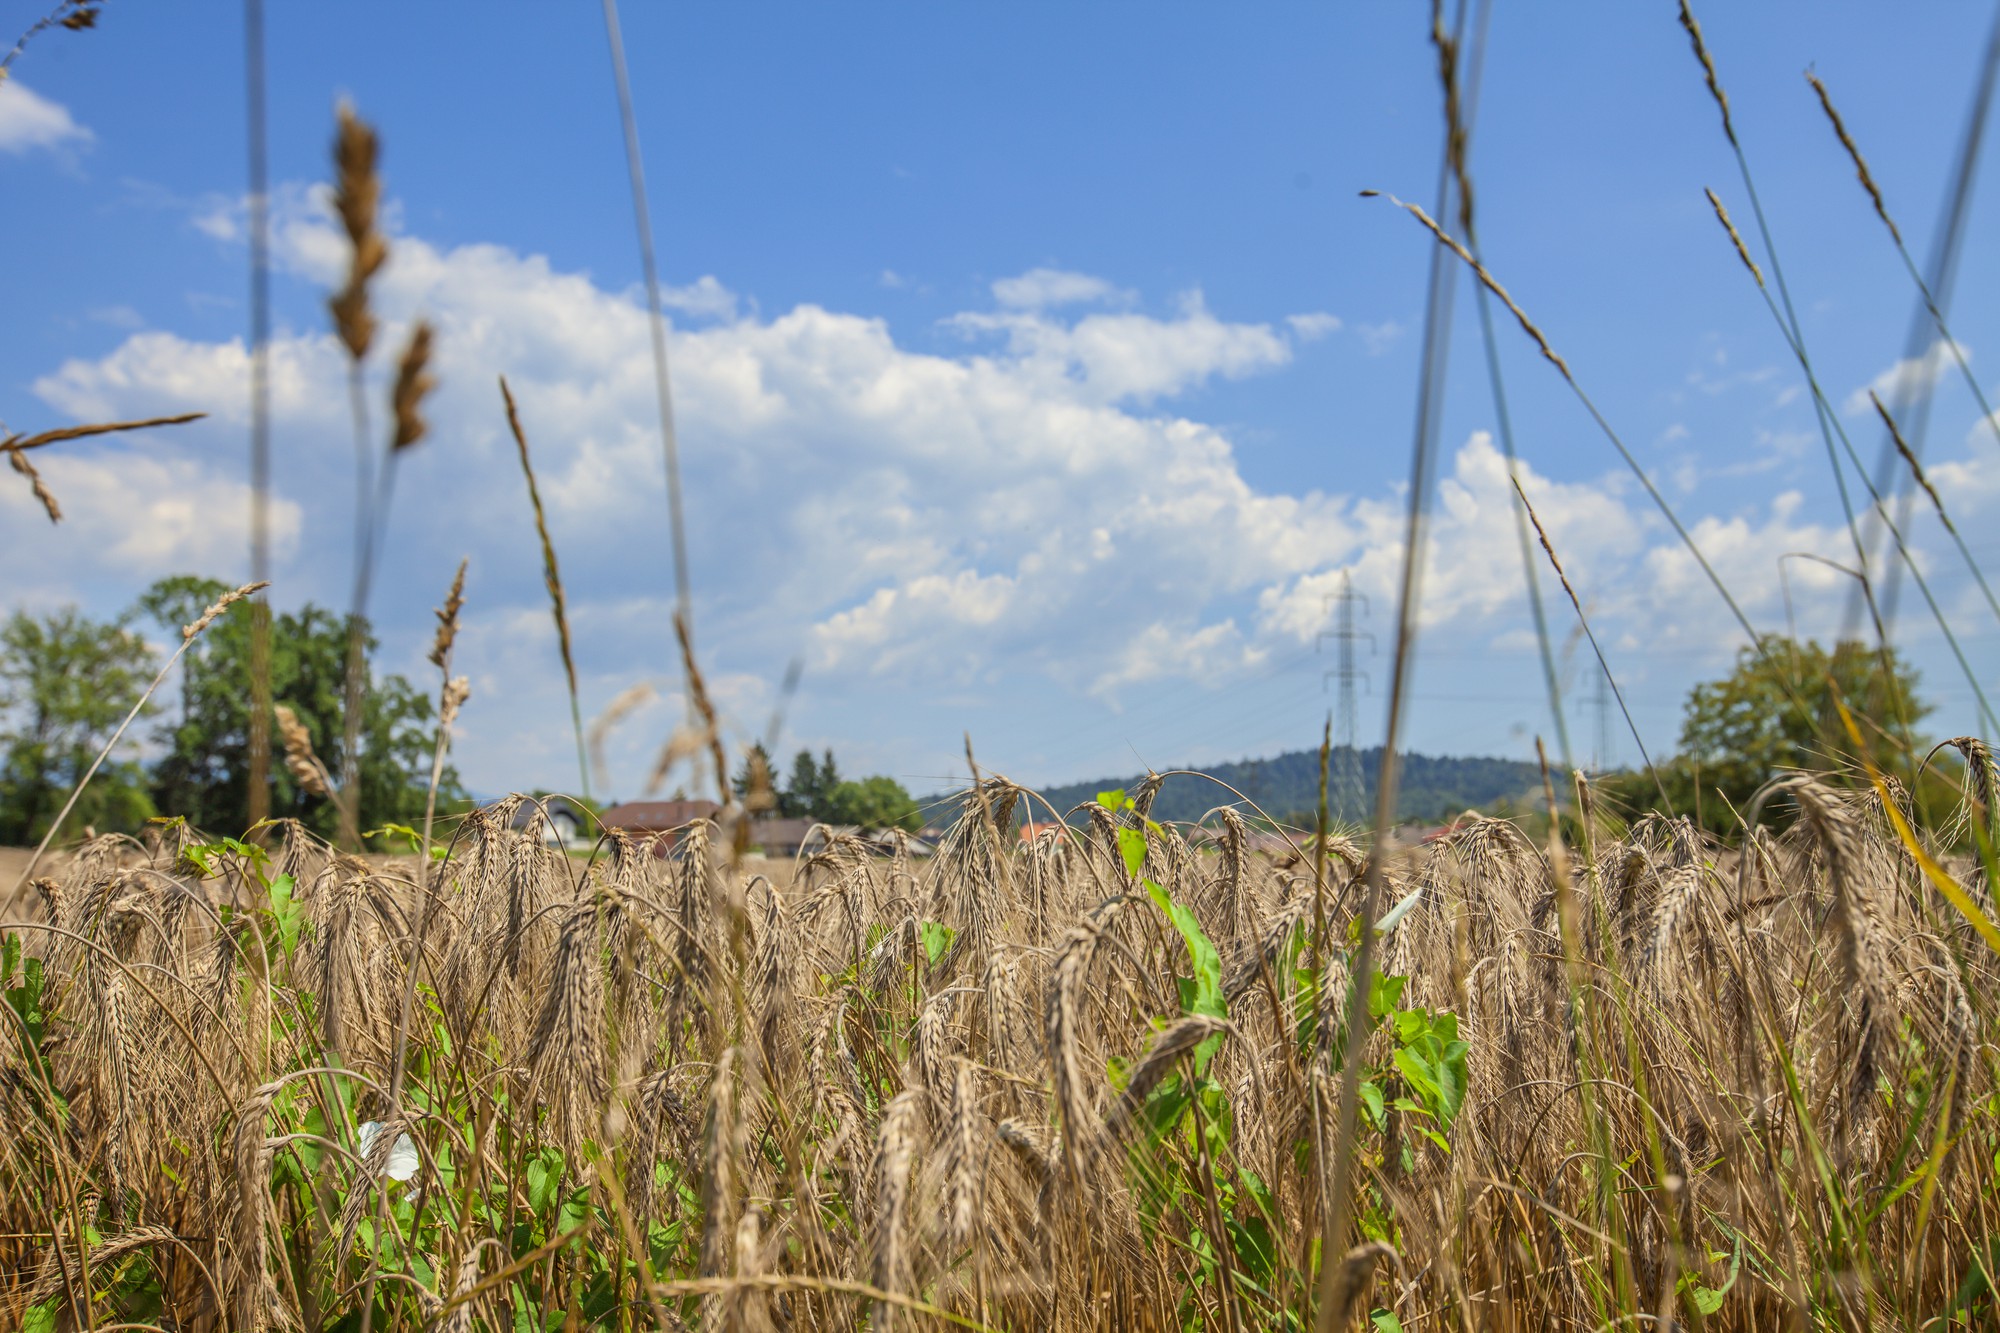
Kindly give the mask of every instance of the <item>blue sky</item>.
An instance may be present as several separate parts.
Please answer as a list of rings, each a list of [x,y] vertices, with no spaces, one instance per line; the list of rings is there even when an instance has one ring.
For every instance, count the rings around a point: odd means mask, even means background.
[[[1430,201],[1442,125],[1424,6],[882,5],[627,6],[625,23],[671,313],[702,653],[739,735],[762,730],[787,660],[808,663],[783,745],[832,745],[846,765],[932,790],[959,773],[968,729],[986,765],[1040,783],[1306,746],[1323,718],[1325,595],[1351,567],[1387,644],[1429,242],[1369,187]],[[389,665],[425,682],[429,615],[461,554],[473,561],[460,665],[474,681],[456,752],[476,790],[570,783],[574,752],[532,530],[492,381],[504,371],[522,399],[574,605],[587,716],[642,679],[663,692],[612,741],[612,787],[633,794],[679,713],[666,609],[671,585],[639,274],[604,35],[593,5],[275,7],[270,19],[271,163],[277,201],[277,601],[340,603],[348,577],[352,449],[322,298],[341,261],[320,197],[336,98],[346,94],[381,131],[396,252],[379,294],[391,349],[414,313],[440,326],[436,427],[400,480],[377,616]],[[0,344],[0,421],[21,431],[102,415],[210,409],[200,426],[69,447],[43,465],[70,518],[50,529],[17,478],[0,490],[6,605],[116,611],[159,574],[246,568],[242,44],[237,6],[109,7],[94,32],[38,37],[0,94],[0,238],[12,257]],[[1700,193],[1712,185],[1748,229],[1749,205],[1670,4],[1499,6],[1472,156],[1486,256],[1566,356],[1761,626],[1785,625],[1776,557],[1803,548],[1847,559],[1839,508],[1801,377]],[[1942,2],[1895,13],[1845,3],[1715,7],[1704,16],[1826,393],[1839,406],[1900,357],[1913,291],[1801,76],[1811,64],[1830,85],[1918,255],[1927,249],[1991,14]],[[1670,751],[1687,685],[1727,665],[1734,628],[1568,392],[1511,327],[1502,354],[1530,489],[1593,615],[1650,749]],[[1524,756],[1547,726],[1470,298],[1459,303],[1412,746]],[[1999,560],[2000,453],[1954,369],[1938,381],[1927,458],[1977,555]],[[1954,330],[1992,399],[1996,255],[1989,190],[1975,197]],[[1992,681],[2000,633],[1935,520],[1920,514],[1911,535],[1983,683]],[[1970,694],[1919,601],[1906,596],[1898,641],[1925,669],[1941,735],[1974,728]],[[1839,577],[1790,564],[1800,628],[1830,634],[1846,606]],[[1588,748],[1590,672],[1575,662],[1572,728]],[[1362,702],[1362,735],[1380,734],[1380,690]],[[1871,463],[1880,432],[1844,416]]]

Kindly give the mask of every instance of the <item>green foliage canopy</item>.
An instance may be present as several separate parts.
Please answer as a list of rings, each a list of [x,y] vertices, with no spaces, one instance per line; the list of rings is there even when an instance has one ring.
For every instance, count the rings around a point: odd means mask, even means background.
[[[1626,806],[1695,817],[1707,829],[1727,836],[1738,832],[1738,818],[1764,783],[1786,769],[1860,772],[1861,757],[1841,720],[1836,701],[1844,702],[1857,722],[1874,763],[1890,770],[1904,767],[1897,755],[1906,740],[1914,747],[1924,744],[1912,729],[1935,709],[1918,698],[1919,673],[1890,649],[1885,652],[1857,641],[1842,641],[1829,650],[1811,639],[1801,642],[1775,635],[1764,638],[1762,650],[1745,645],[1728,676],[1694,686],[1684,705],[1679,754],[1658,767],[1659,784],[1667,790],[1663,808],[1659,788],[1645,772],[1616,775],[1604,783],[1608,793]]]
[[[208,630],[183,661],[179,717],[160,728],[156,738],[166,751],[153,767],[151,793],[157,807],[211,830],[241,831],[248,824],[251,606],[241,602]],[[433,702],[401,675],[374,676],[365,666],[359,773],[361,827],[421,822],[435,741]],[[310,733],[317,755],[332,773],[341,771],[341,716],[348,624],[346,618],[309,603],[294,612],[272,614],[270,678],[273,702],[290,706]],[[158,581],[142,595],[136,609],[174,632],[226,589],[219,581],[183,575]],[[337,818],[332,804],[301,789],[284,766],[274,728],[271,813],[275,817],[294,817],[327,837],[336,832]],[[448,765],[440,785],[440,800],[447,805],[465,798],[455,770]],[[377,646],[371,635],[365,644],[370,657]]]
[[[0,629],[0,776],[0,842],[27,843],[40,839],[72,790],[157,672],[156,654],[124,621],[96,623],[70,608],[37,617],[19,610]],[[155,812],[136,758],[112,756],[100,770],[72,813],[75,826],[124,831],[140,825]]]
[[[845,825],[855,825],[869,831],[892,828],[915,832],[923,826],[922,814],[915,800],[900,783],[887,776],[877,775],[854,781],[839,781],[828,794],[826,822]]]

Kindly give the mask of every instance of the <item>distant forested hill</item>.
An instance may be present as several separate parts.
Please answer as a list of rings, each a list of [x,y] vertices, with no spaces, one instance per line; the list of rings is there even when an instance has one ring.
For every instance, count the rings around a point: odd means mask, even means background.
[[[1399,785],[1398,818],[1405,821],[1443,821],[1467,809],[1485,809],[1504,799],[1520,806],[1538,800],[1542,775],[1533,763],[1487,757],[1404,754]],[[1318,801],[1319,757],[1317,751],[1296,751],[1272,757],[1196,767],[1232,785],[1274,817],[1303,824],[1309,821]],[[1189,776],[1167,777],[1152,807],[1153,818],[1171,821],[1192,821],[1234,797],[1214,783]],[[1144,774],[1130,774],[1038,790],[1057,809],[1066,811],[1110,788],[1136,789]],[[1334,817],[1351,823],[1371,818],[1382,749],[1376,746],[1360,753],[1362,803],[1342,810],[1335,799]],[[1337,784],[1343,750],[1334,751],[1333,768]],[[1048,818],[1039,804],[1035,815]]]

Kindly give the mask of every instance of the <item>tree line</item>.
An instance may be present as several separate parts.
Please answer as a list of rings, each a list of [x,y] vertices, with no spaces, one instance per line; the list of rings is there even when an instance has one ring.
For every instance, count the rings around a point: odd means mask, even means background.
[[[1599,808],[1633,818],[1650,811],[1690,817],[1717,834],[1732,836],[1759,786],[1786,768],[1860,772],[1865,756],[1906,784],[1920,803],[1955,801],[1964,766],[1950,750],[1921,767],[1914,761],[1931,747],[1919,726],[1935,709],[1918,697],[1919,674],[1894,652],[1849,641],[1832,647],[1776,636],[1742,650],[1728,674],[1695,686],[1685,701],[1677,751],[1646,767],[1598,776]],[[0,628],[0,844],[35,842],[152,678],[163,657],[147,629],[169,641],[227,589],[218,581],[183,574],[155,582],[122,615],[99,622],[68,608],[39,615],[17,610]],[[148,704],[147,761],[132,746],[108,760],[79,801],[74,822],[104,830],[133,830],[157,814],[179,816],[200,827],[235,832],[249,820],[250,607],[239,603],[188,650],[177,682]],[[422,818],[436,725],[433,701],[401,675],[365,673],[359,754],[361,828]],[[887,775],[844,778],[831,751],[798,750],[782,783],[762,745],[747,752],[731,786],[754,810],[837,825],[918,830],[924,821],[919,802]],[[342,765],[341,695],[349,619],[311,604],[272,616],[271,698],[296,714],[328,769]],[[1495,814],[1538,809],[1539,770],[1502,760],[1441,760],[1413,776],[1427,814],[1476,806]],[[1223,768],[1267,807],[1303,818],[1302,791],[1317,782],[1318,754],[1305,752]],[[270,811],[332,837],[338,823],[333,805],[304,790],[275,755]],[[469,802],[455,768],[444,768],[439,808],[463,809]],[[1190,788],[1173,798],[1210,807],[1228,795]],[[1197,818],[1173,805],[1164,790],[1155,812],[1162,818]],[[1368,781],[1379,752],[1362,755]],[[1857,746],[1840,706],[1862,734]]]
[[[918,803],[896,779],[879,774],[855,780],[842,779],[830,747],[817,758],[805,748],[795,754],[787,781],[779,785],[763,744],[752,744],[732,782],[732,789],[751,809],[761,807],[783,818],[802,818],[832,825],[858,826],[866,830],[897,828],[916,833],[924,823]]]
[[[110,620],[94,620],[71,608],[39,615],[17,610],[0,629],[0,844],[36,841],[165,660],[149,630],[170,643],[228,588],[219,581],[183,574],[154,582],[127,610]],[[71,821],[103,831],[136,829],[158,813],[183,817],[198,827],[237,834],[249,823],[250,604],[237,603],[188,649],[174,681],[146,705],[145,762],[132,744],[107,760],[80,799]],[[429,782],[435,722],[434,701],[399,674],[376,676],[364,668],[359,770],[361,828],[421,821]],[[342,762],[342,697],[350,618],[309,603],[294,611],[271,614],[271,699],[293,710],[326,768],[338,773]],[[337,813],[332,803],[308,793],[285,767],[280,752],[271,763],[271,816],[297,819],[325,837],[337,833]],[[468,801],[455,768],[447,766],[439,788],[440,808],[462,808]]]

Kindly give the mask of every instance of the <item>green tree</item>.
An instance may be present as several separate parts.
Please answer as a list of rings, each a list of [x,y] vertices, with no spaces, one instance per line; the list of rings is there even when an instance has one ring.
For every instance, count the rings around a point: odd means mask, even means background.
[[[0,630],[0,833],[0,843],[37,841],[158,670],[155,656],[142,637],[122,622],[96,622],[71,608],[40,617],[17,611]],[[73,812],[71,827],[130,831],[154,813],[137,760],[113,757],[99,770]]]
[[[858,780],[837,782],[828,795],[828,813],[824,817],[829,823],[859,826],[865,830],[901,828],[914,833],[922,827],[922,815],[917,803],[902,785],[890,777],[877,775]]]
[[[831,748],[824,750],[822,760],[816,761],[809,750],[802,749],[795,755],[788,784],[780,799],[780,811],[787,817],[835,822],[830,802],[832,792],[841,782]]]
[[[1762,652],[1745,645],[1728,676],[1695,686],[1684,705],[1679,754],[1657,769],[1669,812],[1696,817],[1709,830],[1731,835],[1759,786],[1786,769],[1813,769],[1857,781],[1862,759],[1842,722],[1836,701],[1844,702],[1860,727],[1869,758],[1886,770],[1907,769],[1899,753],[1906,738],[1913,747],[1922,743],[1911,729],[1935,710],[1917,697],[1919,673],[1890,650],[1886,654],[1859,641],[1840,641],[1830,652],[1812,639],[1801,643],[1776,635],[1765,638]],[[1661,809],[1660,792],[1650,776],[1641,772],[1616,775],[1604,784],[1610,795],[1630,807]]]
[[[199,651],[184,658],[180,716],[157,734],[166,752],[152,768],[152,795],[157,807],[214,832],[240,833],[248,823],[248,740],[250,705],[250,608],[246,602],[233,608],[203,636]],[[365,667],[360,762],[360,819],[363,830],[391,822],[421,822],[435,741],[433,701],[399,674],[376,678]],[[270,639],[272,699],[293,709],[310,734],[318,757],[332,773],[341,771],[342,697],[347,639],[347,619],[310,603],[293,613],[273,613]],[[140,599],[137,609],[171,628],[185,622],[225,590],[220,582],[179,575],[154,584]],[[295,817],[327,837],[337,832],[337,815],[330,802],[302,790],[286,769],[281,751],[272,757],[272,816]],[[465,799],[455,770],[448,765],[439,787],[442,805]],[[365,645],[371,656],[377,644],[371,635]]]

